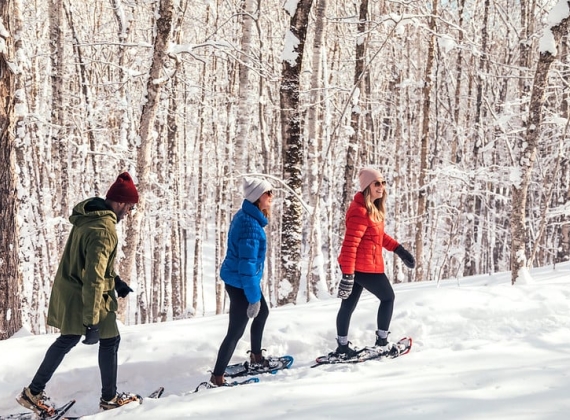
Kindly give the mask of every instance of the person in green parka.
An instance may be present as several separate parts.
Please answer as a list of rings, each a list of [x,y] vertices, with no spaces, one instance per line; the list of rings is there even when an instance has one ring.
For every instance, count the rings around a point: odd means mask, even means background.
[[[105,410],[118,407],[130,402],[140,400],[140,396],[125,392],[117,393],[117,359],[120,337],[115,315],[118,307],[117,295],[124,299],[132,289],[113,271],[118,242],[116,224],[131,213],[139,199],[138,192],[129,173],[121,173],[108,191],[105,199],[98,197],[90,198],[76,205],[69,219],[73,226],[66,244],[53,284],[49,305],[47,323],[59,329],[61,334],[46,352],[44,359],[29,386],[25,387],[17,399],[19,403],[41,415],[52,415],[55,410],[54,405],[45,394],[44,389],[66,354],[86,335],[82,343],[92,345],[99,343],[98,360],[102,385],[100,407]]]

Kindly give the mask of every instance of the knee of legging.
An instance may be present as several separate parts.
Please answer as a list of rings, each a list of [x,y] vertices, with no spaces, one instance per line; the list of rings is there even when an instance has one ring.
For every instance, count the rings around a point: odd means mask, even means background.
[[[80,340],[82,336],[80,335],[60,335],[56,341],[60,347],[64,347],[68,351],[76,345],[77,345]]]

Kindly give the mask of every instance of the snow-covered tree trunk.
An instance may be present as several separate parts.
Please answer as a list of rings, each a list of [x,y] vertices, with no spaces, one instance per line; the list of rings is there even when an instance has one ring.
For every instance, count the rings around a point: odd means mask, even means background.
[[[16,60],[16,52],[14,34],[18,34],[18,28],[14,28],[12,18],[15,13],[21,13],[14,9],[20,6],[19,1],[0,1],[0,163],[0,221],[0,341],[10,337],[21,328],[20,297],[18,293],[21,280],[21,274],[18,263],[19,241],[19,233],[17,221],[17,205],[14,132],[15,124],[15,92],[16,78],[21,77]]]
[[[517,143],[517,168],[520,173],[520,178],[512,185],[511,238],[511,283],[515,284],[520,275],[522,269],[526,269],[527,263],[526,247],[528,240],[526,215],[528,190],[530,183],[539,144],[543,119],[543,107],[545,100],[545,93],[548,86],[548,77],[550,68],[557,55],[557,45],[563,35],[567,35],[570,21],[570,0],[558,0],[558,4],[552,9],[549,18],[549,27],[545,29],[540,44],[540,54],[535,73],[530,102],[527,129],[524,137]]]
[[[302,63],[310,10],[313,0],[300,0],[294,8],[294,1],[288,1],[285,7],[291,17],[290,26],[286,34],[284,51],[282,57],[282,76],[280,90],[281,116],[281,127],[283,146],[283,178],[292,192],[288,192],[283,204],[282,226],[281,261],[280,296],[278,301],[279,305],[296,302],[299,289],[301,272],[300,268],[301,244],[302,210],[301,204],[293,193],[300,197],[302,193],[303,141],[302,137],[303,115],[300,109],[299,93]]]

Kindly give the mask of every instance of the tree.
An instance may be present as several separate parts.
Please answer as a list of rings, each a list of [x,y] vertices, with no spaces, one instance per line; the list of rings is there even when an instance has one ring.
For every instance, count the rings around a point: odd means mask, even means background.
[[[430,147],[430,126],[431,94],[433,86],[433,74],[435,47],[436,19],[438,11],[438,0],[432,0],[433,14],[430,18],[430,34],[425,71],[425,79],[422,90],[423,111],[422,118],[420,148],[419,189],[416,229],[415,251],[417,264],[416,271],[416,280],[420,281],[425,280],[423,250],[425,226],[427,218],[427,202],[428,188],[427,184],[429,167],[428,158]]]
[[[531,95],[526,135],[517,143],[517,161],[520,172],[520,179],[512,185],[511,242],[511,280],[514,285],[521,274],[521,269],[527,268],[527,260],[526,249],[528,237],[526,231],[527,196],[540,138],[543,119],[543,108],[545,100],[545,94],[548,83],[549,70],[557,55],[557,47],[563,35],[567,35],[570,21],[569,13],[570,1],[566,0],[560,0],[550,14],[550,26],[545,30],[541,42],[540,54],[535,73]],[[566,16],[561,16],[560,11],[566,9]]]
[[[278,304],[295,303],[300,284],[300,271],[299,264],[301,252],[301,243],[302,211],[301,204],[294,194],[300,197],[302,193],[303,139],[302,140],[303,116],[300,109],[300,77],[309,16],[312,0],[300,0],[297,4],[296,10],[287,10],[291,18],[290,27],[286,34],[282,65],[282,79],[280,87],[281,119],[281,127],[283,146],[283,176],[290,190],[283,205],[282,228],[281,273],[280,287],[282,292]]]
[[[160,0],[159,4],[158,17],[156,24],[156,35],[154,41],[152,62],[149,70],[146,88],[146,99],[141,113],[139,130],[140,140],[136,170],[136,174],[138,181],[139,198],[138,209],[129,225],[127,237],[127,246],[125,252],[124,276],[133,280],[135,273],[134,268],[143,226],[142,221],[145,215],[146,197],[151,190],[150,185],[150,171],[152,167],[151,158],[152,148],[155,139],[153,129],[160,100],[160,93],[165,82],[160,78],[167,56],[167,52],[173,17],[173,0]],[[143,289],[139,295],[139,305],[145,305],[143,299]],[[142,276],[144,271],[141,264],[136,271]]]
[[[19,247],[18,245],[19,237],[17,221],[17,205],[15,159],[14,122],[15,88],[16,78],[19,77],[17,65],[15,61],[16,53],[12,31],[13,15],[18,12],[19,2],[1,1],[0,6],[0,163],[0,228],[0,340],[7,339],[21,328],[20,299],[18,293],[21,277],[18,256]]]

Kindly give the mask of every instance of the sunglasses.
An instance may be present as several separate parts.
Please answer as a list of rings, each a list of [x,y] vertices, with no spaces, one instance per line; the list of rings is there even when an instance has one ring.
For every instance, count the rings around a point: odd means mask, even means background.
[[[273,195],[273,194],[272,190],[270,190],[263,193],[268,195],[268,197],[272,197]]]
[[[375,181],[374,184],[375,187],[378,187],[382,185],[382,186],[386,186],[386,181],[384,180],[380,181]]]

